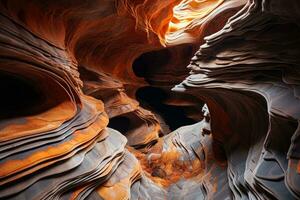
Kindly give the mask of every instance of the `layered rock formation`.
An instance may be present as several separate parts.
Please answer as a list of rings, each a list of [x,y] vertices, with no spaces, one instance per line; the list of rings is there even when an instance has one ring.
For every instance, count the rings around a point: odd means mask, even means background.
[[[300,3],[296,0],[285,2],[281,0],[175,0],[165,1],[153,0],[39,1],[1,0],[0,5],[0,86],[2,94],[0,112],[0,199],[213,199],[300,199],[300,134],[298,125],[300,109],[299,98],[300,30],[299,23]]]

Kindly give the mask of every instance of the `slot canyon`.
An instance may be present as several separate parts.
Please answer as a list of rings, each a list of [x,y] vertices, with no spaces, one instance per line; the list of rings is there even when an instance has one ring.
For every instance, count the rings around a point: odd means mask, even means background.
[[[300,88],[300,26],[300,0],[0,0],[0,200],[54,200],[58,199],[125,200],[249,200],[289,200],[300,199]]]

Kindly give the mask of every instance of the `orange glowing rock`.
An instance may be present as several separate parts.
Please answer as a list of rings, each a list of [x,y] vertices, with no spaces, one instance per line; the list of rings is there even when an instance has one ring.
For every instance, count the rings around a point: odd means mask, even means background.
[[[176,40],[183,40],[180,42],[184,43],[191,42],[196,39],[193,35],[193,28],[201,26],[205,22],[205,18],[215,9],[225,1],[223,0],[183,0],[177,5],[173,9],[173,16],[169,24],[168,29],[165,34],[164,38],[164,42],[167,44],[177,43]]]

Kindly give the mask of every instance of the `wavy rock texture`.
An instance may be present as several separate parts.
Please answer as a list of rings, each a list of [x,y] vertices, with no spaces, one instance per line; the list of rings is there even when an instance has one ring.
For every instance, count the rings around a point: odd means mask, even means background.
[[[213,199],[300,199],[300,132],[298,123],[300,118],[299,96],[300,32],[300,3],[296,0],[167,0],[88,0],[42,1],[0,0],[0,87],[1,91],[0,116],[0,199]]]
[[[235,198],[247,198],[264,199],[268,198],[283,199],[299,199],[299,133],[298,129],[299,111],[299,87],[297,66],[299,62],[299,27],[295,20],[299,18],[299,3],[295,1],[285,4],[281,1],[249,1],[245,7],[229,20],[222,30],[206,38],[206,42],[200,48],[193,58],[189,66],[192,74],[180,85],[174,88],[179,90],[193,88],[206,99],[211,111],[212,121],[212,128],[215,138],[222,142],[228,162],[228,177],[229,185]],[[220,110],[225,113],[223,119],[218,117]],[[225,118],[226,123],[219,122]],[[226,141],[224,136],[230,137]]]

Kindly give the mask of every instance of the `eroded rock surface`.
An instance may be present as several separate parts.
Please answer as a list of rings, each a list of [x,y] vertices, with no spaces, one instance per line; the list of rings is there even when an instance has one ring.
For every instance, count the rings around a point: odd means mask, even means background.
[[[0,0],[0,86],[1,90],[0,119],[0,199],[204,199],[300,199],[300,132],[298,123],[300,118],[299,86],[300,42],[300,3],[296,0],[287,1],[279,0],[138,0],[36,1]]]

